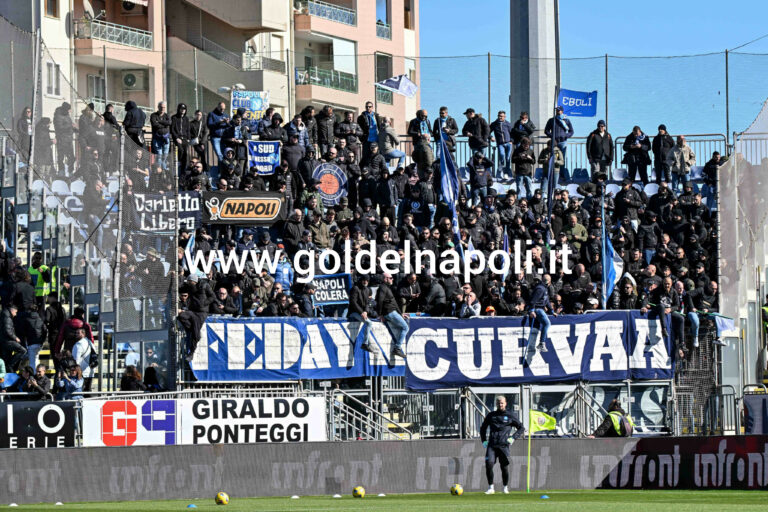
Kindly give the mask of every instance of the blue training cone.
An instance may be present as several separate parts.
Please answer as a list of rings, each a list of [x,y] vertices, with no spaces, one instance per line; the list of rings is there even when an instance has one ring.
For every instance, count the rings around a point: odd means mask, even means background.
[[[186,508],[191,509],[196,508],[198,507],[194,504],[189,504]]]
[[[542,496],[541,494],[540,499],[549,499],[549,496],[545,494],[543,495]]]

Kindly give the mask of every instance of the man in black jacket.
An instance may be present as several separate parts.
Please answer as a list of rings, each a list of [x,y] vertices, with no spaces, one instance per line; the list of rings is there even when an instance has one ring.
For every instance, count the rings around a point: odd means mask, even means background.
[[[150,121],[152,133],[151,146],[151,152],[156,155],[163,169],[167,169],[167,159],[170,148],[170,142],[171,138],[170,131],[171,121],[167,111],[167,104],[164,100],[158,103],[158,110],[150,115]]]
[[[398,356],[404,359],[406,355],[403,349],[408,331],[409,327],[406,318],[408,317],[401,312],[391,288],[393,284],[393,277],[389,274],[385,273],[383,276],[383,283],[379,285],[376,296],[376,307],[379,318],[388,326],[395,338],[395,342],[392,352],[392,356]]]
[[[586,143],[588,159],[590,163],[592,177],[598,173],[608,173],[613,159],[613,151],[614,147],[612,137],[606,130],[606,126],[604,121],[600,120],[597,125],[597,129],[590,133]]]
[[[336,119],[333,113],[333,107],[326,105],[315,117],[317,129],[317,141],[319,148],[320,155],[326,155],[331,147],[333,147],[335,142],[334,140]]]
[[[428,113],[426,109],[421,109],[416,112],[416,117],[410,121],[407,133],[412,138],[413,146],[412,158],[417,165],[420,172],[424,172],[431,167],[434,160],[434,155],[431,148],[430,143],[431,138],[430,125],[428,118]]]
[[[658,128],[658,133],[654,138],[652,144],[652,150],[654,157],[654,169],[656,173],[656,183],[660,185],[663,180],[668,184],[671,180],[671,176],[669,166],[665,163],[667,154],[675,145],[675,141],[668,133],[665,125],[661,124]]]
[[[0,357],[5,363],[7,372],[17,372],[19,364],[28,352],[20,343],[20,339],[16,335],[14,323],[18,311],[18,307],[14,304],[12,304],[3,308],[0,312]]]
[[[179,102],[176,113],[171,118],[171,127],[170,125],[171,136],[177,151],[179,165],[178,169],[186,169],[187,165],[190,134],[190,122],[187,116],[187,105]]]
[[[365,105],[365,110],[357,117],[357,123],[360,127],[363,134],[362,139],[363,147],[362,160],[364,161],[368,159],[370,155],[370,145],[373,141],[378,145],[378,140],[379,132],[382,128],[382,119],[380,115],[374,111],[374,106],[372,102],[368,101]]]
[[[455,119],[448,115],[448,109],[445,105],[439,108],[439,117],[434,121],[432,133],[435,140],[439,141],[442,132],[446,135],[445,140],[448,149],[451,153],[455,153],[456,138],[455,137],[458,132],[458,128]]]
[[[529,118],[528,112],[521,112],[520,117],[513,125],[512,135],[515,146],[518,146],[521,142],[523,138],[530,138],[536,129],[536,127]]]
[[[484,153],[489,146],[490,130],[488,122],[483,118],[475,113],[474,108],[468,108],[463,114],[468,118],[462,129],[462,135],[467,136],[470,149],[474,152],[479,152]]]
[[[200,339],[200,333],[208,314],[210,306],[215,300],[215,296],[206,280],[201,282],[197,274],[192,274],[188,278],[181,291],[187,292],[189,296],[188,303],[188,309],[179,313],[178,318],[188,337],[188,353],[186,357],[187,362],[192,361],[196,347]]]
[[[509,448],[514,442],[524,434],[524,428],[515,413],[506,409],[507,403],[506,398],[499,394],[496,398],[496,410],[487,414],[480,428],[481,441],[486,449],[485,461],[486,475],[489,487],[485,494],[494,494],[494,467],[497,459],[501,467],[502,481],[504,486],[503,493],[508,494],[509,473],[508,468],[510,455]],[[517,431],[512,433],[513,426]]]
[[[348,315],[347,316],[349,321],[362,323],[363,341],[361,345],[361,349],[372,353],[373,351],[369,344],[370,332],[372,322],[368,315],[368,311],[371,297],[371,291],[368,287],[369,279],[367,275],[360,275],[354,286],[350,290]]]

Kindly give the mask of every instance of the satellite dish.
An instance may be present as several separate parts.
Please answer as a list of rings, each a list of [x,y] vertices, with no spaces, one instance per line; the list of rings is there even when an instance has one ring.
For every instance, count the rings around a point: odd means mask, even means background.
[[[85,14],[84,14],[86,19],[89,20],[93,20],[95,17],[94,11],[92,6],[89,0],[83,0],[83,6]]]

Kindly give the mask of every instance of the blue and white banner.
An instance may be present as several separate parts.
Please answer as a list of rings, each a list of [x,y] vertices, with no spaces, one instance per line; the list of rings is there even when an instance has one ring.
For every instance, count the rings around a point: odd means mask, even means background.
[[[595,117],[597,106],[597,91],[588,92],[576,91],[564,89],[560,89],[557,101],[557,106],[562,106],[565,114],[574,117]]]
[[[351,288],[351,274],[342,273],[341,274],[323,275],[317,275],[311,283],[316,287],[312,298],[314,306],[320,306],[340,304],[349,304],[349,291]]]
[[[258,169],[258,175],[273,175],[276,169],[280,164],[280,142],[248,141],[248,164],[249,168],[254,167]]]
[[[262,119],[267,108],[269,108],[269,91],[246,91],[233,89],[231,92],[230,111],[230,117],[234,116],[239,107],[246,109],[243,118],[246,124],[250,124],[250,122]]]
[[[636,311],[609,311],[585,315],[552,317],[546,353],[539,352],[523,358],[532,325],[528,317],[492,317],[473,319],[411,318],[406,348],[407,367],[401,358],[389,359],[394,340],[385,323],[374,321],[371,333],[372,354],[361,350],[361,324],[339,319],[209,317],[205,325],[191,365],[198,381],[265,381],[311,379],[331,379],[368,376],[406,376],[406,387],[415,390],[429,390],[475,385],[506,385],[541,382],[562,382],[582,380],[617,381],[627,379],[669,379],[673,377],[673,352],[670,344],[662,339],[660,321]]]

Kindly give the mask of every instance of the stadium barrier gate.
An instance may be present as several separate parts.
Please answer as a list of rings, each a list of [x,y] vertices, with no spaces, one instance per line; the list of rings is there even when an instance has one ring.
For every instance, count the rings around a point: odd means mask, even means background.
[[[475,492],[485,490],[484,451],[479,441],[433,440],[414,443],[368,442],[364,441],[251,444],[247,445],[161,446],[122,448],[55,448],[4,452],[4,476],[0,483],[0,501],[22,503],[132,500],[209,499],[223,489],[233,497],[347,494],[356,485],[363,485],[369,494],[389,493],[447,492],[453,483],[461,483],[466,491]],[[768,436],[712,437],[577,440],[541,439],[533,440],[531,462],[531,488],[536,490],[577,489],[763,489],[768,483]],[[525,489],[527,467],[525,442],[517,442],[511,447],[510,488]]]

